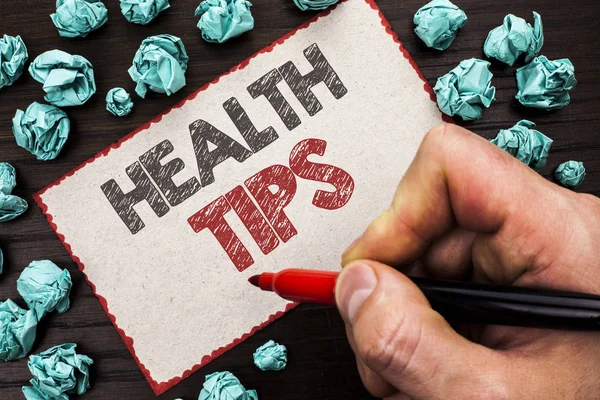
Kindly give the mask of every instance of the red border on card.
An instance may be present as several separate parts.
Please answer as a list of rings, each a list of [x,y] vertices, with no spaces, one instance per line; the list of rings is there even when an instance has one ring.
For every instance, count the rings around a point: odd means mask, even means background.
[[[85,272],[85,266],[78,257],[73,253],[70,245],[59,231],[53,220],[53,216],[48,212],[46,204],[42,201],[41,196],[48,189],[59,184],[65,179],[73,175],[80,169],[99,158],[107,155],[113,149],[119,148],[121,144],[141,132],[149,128],[151,124],[160,122],[162,117],[174,109],[179,108],[212,85],[216,84],[221,78],[233,72],[244,68],[259,54],[272,52],[275,46],[284,42],[298,31],[306,28],[319,19],[330,14],[335,6],[312,18],[298,27],[242,62],[196,91],[170,108],[164,111],[152,120],[141,126],[61,177],[32,196],[40,208],[67,251],[85,277],[86,282],[90,285],[95,295],[132,355],[156,395],[160,395],[202,367],[251,336],[256,332],[282,316],[298,304],[294,303],[288,304],[284,310],[271,315],[265,322],[252,328],[249,332],[234,340],[229,344],[213,351],[210,355],[204,356],[200,362],[184,372],[180,377],[175,377],[163,382],[158,382],[152,378],[148,369],[140,361],[136,355],[134,347],[134,341],[118,326],[115,316],[110,313],[106,299],[96,291],[96,286],[88,278]],[[412,58],[404,48],[374,0],[364,0],[372,9],[376,10],[386,31],[398,45],[401,52],[408,61],[423,82],[423,88],[429,94],[432,101],[436,101],[435,94]],[[449,122],[453,121],[442,113],[443,120]]]

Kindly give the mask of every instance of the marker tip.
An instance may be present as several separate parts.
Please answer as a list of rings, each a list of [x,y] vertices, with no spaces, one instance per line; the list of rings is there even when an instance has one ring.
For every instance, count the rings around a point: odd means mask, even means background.
[[[248,282],[257,287],[259,287],[259,281],[260,275],[252,275],[248,280]]]

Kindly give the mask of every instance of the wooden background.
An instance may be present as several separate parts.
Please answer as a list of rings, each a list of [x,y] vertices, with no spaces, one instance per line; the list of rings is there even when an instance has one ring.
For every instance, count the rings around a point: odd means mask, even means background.
[[[129,24],[120,13],[118,0],[104,0],[109,10],[109,21],[103,28],[83,39],[60,38],[49,17],[54,9],[54,0],[0,0],[0,34],[21,35],[29,49],[30,61],[42,52],[57,48],[86,57],[94,64],[98,93],[84,106],[66,109],[73,126],[69,139],[58,159],[42,163],[16,145],[11,130],[11,120],[17,108],[24,109],[33,101],[43,101],[42,86],[25,73],[14,86],[0,90],[0,161],[12,162],[18,173],[16,194],[29,200],[30,208],[21,218],[0,225],[0,246],[5,252],[5,272],[0,278],[0,299],[19,299],[15,283],[23,268],[32,260],[49,259],[70,270],[73,277],[72,308],[65,314],[52,314],[41,322],[33,352],[40,352],[51,346],[66,342],[78,342],[78,350],[94,359],[92,387],[82,399],[154,399],[154,394],[89,287],[33,201],[31,195],[201,86],[280,37],[315,14],[297,10],[291,0],[254,0],[255,30],[220,46],[202,41],[193,13],[199,0],[172,0],[172,6],[148,26]],[[379,5],[394,29],[431,84],[463,59],[474,57],[483,58],[482,46],[489,30],[501,24],[505,14],[512,13],[532,21],[531,11],[535,10],[543,16],[546,40],[542,52],[551,59],[567,57],[574,63],[578,84],[572,93],[572,104],[565,109],[550,113],[522,109],[513,98],[516,90],[513,68],[494,63],[492,70],[497,91],[495,102],[479,121],[464,125],[487,138],[493,137],[500,128],[508,128],[524,117],[535,121],[541,131],[554,139],[548,165],[540,172],[551,180],[554,169],[562,162],[571,159],[583,161],[587,169],[587,179],[578,190],[599,195],[600,191],[600,72],[600,32],[595,25],[600,17],[600,3],[596,0],[536,0],[528,1],[498,0],[455,0],[468,16],[468,22],[450,49],[442,53],[426,48],[413,33],[412,15],[426,0],[380,0]],[[354,365],[354,357],[346,341],[342,322],[335,309],[301,306],[196,373],[160,397],[166,399],[197,399],[205,374],[221,370],[233,371],[248,388],[256,388],[261,400],[338,400],[371,398],[362,386]],[[152,93],[144,100],[137,97],[127,71],[138,45],[146,36],[168,32],[182,38],[190,57],[186,87],[171,97]],[[252,363],[252,351],[271,337],[289,347],[288,369],[277,373],[261,373]],[[0,399],[22,399],[20,389],[31,378],[24,359],[0,364]],[[132,93],[136,102],[133,113],[125,118],[115,118],[105,111],[104,95],[114,86],[122,86]]]

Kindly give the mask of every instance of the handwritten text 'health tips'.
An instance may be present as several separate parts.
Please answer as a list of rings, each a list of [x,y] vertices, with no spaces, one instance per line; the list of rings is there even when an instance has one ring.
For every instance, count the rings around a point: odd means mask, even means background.
[[[211,202],[187,219],[194,232],[209,229],[240,273],[254,263],[252,256],[223,216],[231,210],[235,212],[264,254],[268,254],[279,245],[279,240],[286,242],[298,233],[283,210],[291,202],[296,192],[297,178],[328,183],[336,189],[331,192],[317,189],[311,203],[318,208],[331,210],[341,208],[349,201],[354,189],[354,181],[346,171],[338,167],[309,161],[308,156],[315,154],[323,157],[327,144],[325,140],[310,138],[296,143],[289,156],[289,166],[278,164],[267,167],[245,180],[243,185],[239,185]],[[170,140],[164,140],[141,155],[138,160],[126,168],[126,173],[136,187],[125,194],[116,181],[111,179],[101,185],[101,190],[132,235],[138,232],[146,226],[133,207],[145,200],[157,216],[161,217],[215,180],[212,169],[230,157],[241,163],[278,139],[279,135],[272,126],[259,132],[242,106],[234,96],[223,103],[223,108],[245,141],[245,146],[204,120],[199,119],[188,125],[200,176],[191,178],[177,186],[171,178],[186,167],[182,159],[175,158],[163,164],[161,160],[175,150]],[[311,117],[323,108],[311,89],[317,84],[324,83],[336,100],[348,93],[346,88],[317,45],[313,44],[304,50],[304,55],[314,69],[303,76],[291,61],[270,71],[246,88],[254,99],[264,95],[290,132],[302,123],[300,118],[276,85],[284,81]]]

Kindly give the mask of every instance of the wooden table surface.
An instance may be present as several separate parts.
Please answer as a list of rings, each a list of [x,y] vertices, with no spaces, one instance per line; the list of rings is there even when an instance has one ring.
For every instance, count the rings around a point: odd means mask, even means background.
[[[298,11],[291,0],[254,0],[255,30],[223,45],[208,44],[201,39],[193,12],[199,1],[173,0],[172,7],[147,26],[129,24],[120,13],[118,0],[104,0],[109,10],[109,21],[103,28],[83,39],[60,38],[48,15],[54,11],[54,1],[24,0],[2,0],[0,6],[0,34],[22,35],[29,51],[30,61],[44,51],[57,48],[86,57],[94,64],[98,93],[84,106],[66,109],[72,123],[71,135],[60,156],[55,161],[41,162],[15,144],[11,129],[11,120],[17,108],[24,109],[33,101],[44,101],[41,86],[25,73],[14,86],[0,90],[0,161],[8,161],[18,170],[17,185],[14,193],[28,200],[30,208],[21,218],[0,225],[0,246],[5,252],[4,274],[0,278],[0,298],[20,299],[16,290],[16,279],[31,260],[49,259],[71,272],[73,278],[72,307],[66,314],[52,314],[41,322],[33,352],[39,352],[51,346],[66,342],[78,342],[78,350],[94,359],[92,387],[82,399],[154,399],[154,395],[138,367],[79,271],[31,198],[34,193],[200,87],[310,18],[314,13]],[[531,10],[543,15],[545,42],[542,53],[551,59],[567,57],[574,63],[578,84],[572,93],[572,104],[558,112],[547,113],[523,109],[514,99],[516,88],[514,69],[493,62],[494,84],[497,88],[496,101],[478,122],[463,124],[487,139],[523,118],[534,120],[542,132],[554,139],[548,165],[540,172],[550,180],[555,168],[562,162],[572,159],[584,161],[588,176],[579,191],[600,195],[600,31],[593,25],[600,17],[600,3],[596,0],[536,0],[517,2],[510,0],[464,0],[455,2],[468,14],[468,22],[450,49],[442,53],[426,48],[413,33],[412,15],[426,0],[380,0],[379,5],[394,29],[431,84],[463,59],[474,57],[483,58],[482,46],[489,30],[501,24],[506,13],[512,13],[532,21]],[[261,400],[338,400],[371,398],[363,388],[355,368],[354,357],[346,341],[342,322],[335,309],[301,306],[202,369],[159,397],[166,399],[196,399],[206,374],[221,370],[233,371],[248,388],[256,388]],[[139,45],[145,37],[160,33],[170,33],[181,37],[190,56],[186,87],[171,97],[152,93],[145,100],[137,98],[133,113],[125,118],[112,117],[105,110],[104,96],[111,87],[121,86],[133,93],[134,85],[126,72]],[[276,373],[262,373],[250,362],[253,349],[271,338],[287,345],[290,359],[286,370]],[[0,364],[0,399],[22,399],[21,388],[30,378],[25,359]]]

